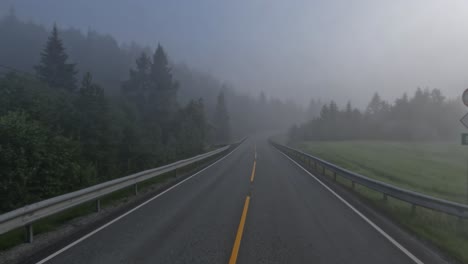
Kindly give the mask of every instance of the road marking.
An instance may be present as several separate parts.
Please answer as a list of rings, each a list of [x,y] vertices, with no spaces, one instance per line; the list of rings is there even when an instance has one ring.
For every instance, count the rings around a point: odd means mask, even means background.
[[[236,237],[234,244],[229,262],[229,264],[236,264],[237,259],[241,241],[242,240],[243,232],[244,228],[250,201],[250,196],[247,196],[245,202],[241,218]]]
[[[254,179],[256,168],[256,160],[254,160],[253,167],[250,180],[251,184],[254,180]]]
[[[354,207],[343,198],[330,188],[314,175],[298,163],[282,152],[278,150],[278,151],[298,166],[303,170],[324,187],[359,216],[367,222],[371,226],[376,230],[395,246],[417,264],[425,264],[415,256],[383,230]]]
[[[114,219],[82,237],[59,250],[38,262],[35,264],[42,264],[46,262],[67,250],[97,233],[107,227],[128,215],[147,204],[152,201],[156,199],[173,189],[177,187],[199,174],[225,159],[238,149],[237,147],[225,156],[213,163],[185,179],[173,186],[146,201],[134,208]]]
[[[256,161],[257,157],[256,144],[254,144],[254,158]]]

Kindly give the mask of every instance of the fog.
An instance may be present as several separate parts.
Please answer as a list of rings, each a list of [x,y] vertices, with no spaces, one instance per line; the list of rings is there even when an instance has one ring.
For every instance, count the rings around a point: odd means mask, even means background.
[[[467,157],[462,145],[468,145],[468,109],[459,98],[468,84],[468,0],[155,0],[0,0],[0,220],[0,263],[20,263],[38,259],[51,249],[128,209],[126,215],[152,200],[161,210],[140,210],[135,222],[111,220],[108,224],[140,225],[129,245],[128,232],[106,236],[104,231],[97,239],[82,240],[100,230],[96,230],[79,240],[86,244],[66,252],[73,244],[41,261],[63,263],[62,258],[95,263],[106,259],[108,263],[150,261],[183,263],[187,259],[227,260],[227,253],[232,252],[230,263],[236,262],[244,226],[271,220],[273,224],[256,233],[250,242],[256,254],[239,255],[239,261],[250,257],[288,263],[307,262],[303,250],[311,251],[310,259],[333,263],[346,259],[351,263],[375,263],[373,257],[401,263],[405,257],[393,245],[373,244],[374,234],[356,229],[364,218],[381,233],[388,236],[349,204],[358,203],[385,213],[379,221],[385,224],[387,215],[412,232],[397,237],[421,237],[421,249],[412,241],[415,256],[387,237],[409,257],[407,261],[422,262],[417,259],[418,252],[424,252],[422,259],[468,261],[467,206],[452,203],[468,201]],[[356,222],[345,220],[350,228],[344,228],[336,217],[343,206],[318,194],[320,185],[358,196],[349,203],[332,191],[343,202],[358,214]],[[233,250],[223,242],[233,234],[230,216],[238,218],[243,200],[231,200],[246,196]],[[38,219],[52,234],[42,234],[34,245],[21,245],[23,228],[30,243],[37,228]],[[301,245],[307,235],[325,234],[338,235]],[[250,210],[265,217],[246,220],[250,197],[254,199]],[[367,195],[364,186],[383,192],[383,196]],[[199,208],[205,209],[211,221],[226,220],[214,223],[200,217]],[[315,231],[305,224],[331,222]],[[154,243],[161,235],[169,241],[162,246]],[[282,225],[285,210],[293,222]],[[148,215],[147,228],[140,220],[143,213]],[[363,174],[357,182],[349,171]],[[279,240],[282,252],[273,251]],[[351,238],[357,232],[369,237]],[[337,186],[326,175],[334,175]],[[363,254],[368,249],[380,254]],[[326,214],[316,214],[323,208],[327,208]],[[164,199],[154,200],[172,190]],[[274,142],[297,148],[300,152]],[[281,226],[295,227],[282,231]]]
[[[111,34],[122,43],[133,41],[154,47],[159,42],[165,46],[173,61],[186,63],[228,82],[238,89],[255,95],[262,90],[269,94],[306,103],[312,96],[327,101],[332,99],[343,105],[349,98],[354,104],[362,106],[368,102],[376,90],[386,99],[392,100],[406,91],[412,92],[418,87],[438,88],[449,97],[459,96],[468,83],[468,2],[461,0],[444,1],[440,0],[419,0],[375,1],[371,0],[283,1],[278,0],[262,1],[226,1],[204,0],[197,1],[103,0],[99,1],[85,0],[78,1],[48,0],[1,0],[0,9],[4,14],[13,5],[19,17],[49,26],[55,21],[62,27],[75,27],[85,31],[89,29]]]

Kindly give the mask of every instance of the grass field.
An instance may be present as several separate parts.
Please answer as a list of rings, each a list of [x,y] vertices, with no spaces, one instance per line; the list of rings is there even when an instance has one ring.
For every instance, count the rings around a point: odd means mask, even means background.
[[[343,141],[341,142],[304,142],[297,145],[297,147],[311,154],[353,171],[372,178],[415,191],[458,202],[466,202],[466,191],[468,163],[468,148],[453,142],[412,143],[408,142],[364,141]]]
[[[302,142],[293,146],[301,149],[308,153],[360,174],[398,186],[434,196],[459,202],[466,202],[466,181],[468,149],[454,143],[441,142],[433,143],[420,143],[369,141],[343,141],[341,142]],[[411,213],[410,205],[401,201],[391,198],[384,202],[381,194],[362,186],[356,186],[355,193],[364,199],[404,227],[424,240],[430,241],[437,247],[462,263],[468,263],[468,221],[422,208],[418,208],[415,214]],[[348,180],[339,177],[337,182],[350,188],[351,184]],[[328,171],[327,175],[331,177],[332,173]]]

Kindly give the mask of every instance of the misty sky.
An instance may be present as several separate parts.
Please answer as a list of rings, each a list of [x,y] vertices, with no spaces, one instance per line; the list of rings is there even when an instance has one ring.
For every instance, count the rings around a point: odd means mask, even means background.
[[[89,28],[115,36],[121,42],[134,41],[153,46],[159,41],[164,45],[173,61],[186,63],[228,81],[240,89],[255,94],[262,89],[270,94],[298,100],[302,102],[308,101],[312,96],[326,100],[335,99],[342,105],[348,99],[361,105],[367,102],[376,90],[388,99],[419,87],[439,88],[450,97],[458,96],[468,85],[468,0],[324,0],[320,1],[304,0],[291,1],[275,0],[241,0],[231,1],[209,0],[131,0],[0,0],[0,8],[5,13],[10,5],[14,5],[18,16],[48,25],[55,21],[62,27],[74,26],[85,30]]]

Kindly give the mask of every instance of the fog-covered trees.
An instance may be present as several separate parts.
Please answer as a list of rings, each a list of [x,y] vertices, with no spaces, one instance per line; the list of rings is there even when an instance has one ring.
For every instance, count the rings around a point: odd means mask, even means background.
[[[218,96],[217,101],[216,107],[214,115],[215,135],[215,140],[218,144],[223,143],[229,142],[231,136],[230,119],[226,104],[224,92],[220,92]]]
[[[104,95],[103,89],[93,82],[91,74],[88,71],[84,76],[77,96],[75,100],[77,135],[77,140],[81,143],[83,156],[88,163],[87,166],[92,166],[101,175],[96,175],[97,178],[105,178],[103,174],[111,173],[107,169],[111,165],[108,156],[110,152],[109,145],[110,124],[107,101]]]
[[[202,73],[186,66],[172,64],[162,46],[158,45],[154,52],[137,44],[121,45],[111,36],[100,34],[91,30],[85,33],[75,29],[58,29],[55,25],[50,34],[49,29],[31,22],[23,22],[12,13],[0,19],[0,119],[0,197],[7,197],[0,201],[0,211],[4,211],[32,202],[88,186],[102,181],[136,172],[200,153],[208,146],[215,143],[228,143],[257,129],[277,128],[302,119],[301,110],[293,103],[270,98],[265,93],[258,98],[239,94],[233,87],[223,87],[222,83],[208,74]],[[217,141],[214,137],[214,132],[219,132]],[[9,73],[6,69],[13,69],[16,73]]]
[[[204,148],[204,145],[207,139],[207,124],[205,115],[204,102],[200,99],[190,101],[185,107],[179,110],[176,118],[177,122],[175,126],[176,135],[174,135],[177,140],[177,155],[186,157],[195,155]]]
[[[67,89],[73,91],[76,87],[76,74],[75,65],[67,62],[68,56],[65,51],[62,41],[59,37],[56,25],[54,25],[51,35],[49,37],[45,47],[41,54],[40,64],[36,66],[36,70],[37,74],[41,80],[49,85],[50,87],[58,89]]]
[[[122,97],[106,97],[104,89],[95,82],[90,72],[84,73],[80,86],[76,90],[74,65],[67,64],[67,54],[55,26],[41,58],[36,79],[32,74],[10,73],[0,79],[0,197],[5,197],[0,202],[0,212],[84,187],[112,178],[147,169],[200,153],[207,148],[205,112],[202,100],[191,101],[184,107],[180,108],[177,102],[177,83],[173,78],[166,54],[160,45],[151,60],[143,54],[136,61],[137,69],[130,72],[130,79],[123,84]]]
[[[290,127],[290,138],[294,140],[333,140],[356,139],[379,139],[402,140],[434,140],[449,139],[458,134],[459,128],[458,119],[463,113],[460,103],[452,100],[446,100],[438,89],[431,90],[418,88],[411,99],[405,93],[392,104],[386,103],[376,92],[363,113],[353,107],[349,101],[344,110],[339,110],[337,106],[333,101],[329,104],[323,106],[319,117],[314,118],[300,126]]]
[[[68,116],[68,120],[73,119],[71,112],[64,111],[63,102],[60,92],[34,79],[16,74],[10,74],[0,79],[0,96],[1,100],[0,109],[0,197],[4,197],[0,203],[0,212],[44,198],[60,194],[74,189],[84,182],[81,173],[85,174],[80,164],[80,147],[79,142],[65,135],[65,130],[61,128],[66,126],[62,117]]]
[[[207,142],[205,132],[206,128],[204,108],[202,101],[190,101],[186,108],[180,108],[177,99],[178,83],[174,80],[167,56],[162,46],[160,44],[151,58],[143,52],[136,60],[136,69],[131,69],[128,80],[123,82],[122,89],[126,105],[126,112],[132,121],[126,126],[124,141],[134,145],[129,145],[122,150],[121,155],[128,155],[126,164],[131,164],[136,159],[134,151],[135,144],[141,146],[142,152],[138,158],[139,162],[152,163],[159,161],[168,161],[180,156],[184,156],[202,151]]]
[[[309,120],[316,118],[320,113],[321,107],[322,109],[323,104],[320,100],[316,100],[313,98],[312,98],[309,103],[308,107],[306,111],[306,119]]]
[[[153,61],[150,68],[150,83],[149,100],[150,110],[161,127],[162,131],[163,141],[167,142],[172,135],[170,131],[173,125],[172,123],[178,110],[177,96],[178,84],[173,78],[171,70],[167,56],[162,46],[159,44],[153,56]]]

